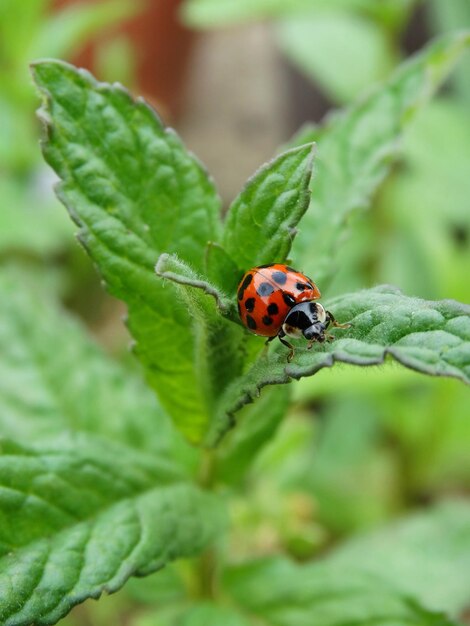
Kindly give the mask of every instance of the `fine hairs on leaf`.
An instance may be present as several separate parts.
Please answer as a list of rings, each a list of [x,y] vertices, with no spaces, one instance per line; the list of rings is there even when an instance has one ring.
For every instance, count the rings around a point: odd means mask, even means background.
[[[336,170],[332,163],[327,171],[324,163],[313,178],[313,143],[287,150],[256,172],[232,204],[222,226],[219,215],[219,201],[210,178],[171,130],[165,128],[145,104],[133,101],[122,88],[98,83],[88,74],[61,63],[49,61],[34,65],[34,78],[46,98],[42,113],[47,123],[47,136],[43,149],[46,157],[62,179],[58,193],[80,226],[80,238],[98,266],[110,291],[127,302],[129,310],[129,327],[136,340],[136,352],[146,369],[147,377],[177,426],[191,442],[213,445],[233,422],[232,413],[255,397],[262,386],[317,372],[321,366],[339,360],[360,364],[382,362],[385,354],[396,352],[399,362],[424,372],[456,375],[456,369],[422,366],[423,359],[402,358],[387,338],[379,341],[380,349],[364,348],[354,331],[339,336],[357,340],[332,349],[318,347],[305,355],[300,348],[296,361],[285,373],[281,353],[272,351],[268,362],[276,362],[277,372],[272,372],[256,359],[263,346],[229,322],[238,321],[233,306],[234,277],[259,263],[286,260],[296,227],[308,206],[311,190],[314,199],[350,187],[331,177]],[[398,94],[403,112],[419,107],[439,84],[469,40],[464,36],[449,36],[430,46],[391,79],[388,90]],[[321,245],[311,241],[308,249],[322,254],[322,263],[331,259],[325,245],[339,235],[337,218],[349,210],[349,203],[339,196],[334,208],[329,204],[328,215],[321,218],[324,235]],[[335,129],[350,128],[357,115],[353,112],[350,125],[344,116],[330,122],[327,130],[317,134],[326,156],[330,148],[337,152],[344,141]],[[361,122],[375,126],[378,105],[373,100],[359,109]],[[356,186],[382,178],[358,170]],[[229,319],[223,321],[205,294],[215,297],[219,311]],[[389,129],[391,142],[401,132],[401,125]],[[159,280],[153,271],[157,260],[159,271],[167,280]],[[380,140],[369,143],[380,152]],[[146,183],[141,185],[143,166]]]
[[[451,376],[470,384],[470,306],[453,301],[432,302],[405,296],[395,287],[381,286],[375,288],[341,296],[326,303],[327,308],[333,310],[339,319],[352,325],[347,331],[341,329],[333,330],[335,340],[310,351],[303,345],[296,347],[296,355],[292,363],[286,363],[286,349],[282,346],[261,355],[246,372],[227,389],[219,401],[217,417],[206,441],[213,446],[232,425],[235,413],[245,404],[255,401],[264,386],[287,383],[291,380],[313,375],[324,367],[331,367],[337,362],[366,366],[381,364],[388,358],[392,358],[405,366],[423,373],[439,376]]]
[[[276,341],[267,346],[243,327],[237,315],[237,284],[247,270],[260,264],[287,262],[294,241],[294,261],[317,266],[312,275],[324,291],[350,214],[366,205],[384,177],[404,126],[436,90],[470,40],[469,35],[457,33],[432,44],[396,72],[381,89],[318,128],[309,127],[293,145],[253,173],[222,219],[220,199],[210,175],[176,135],[142,99],[134,100],[123,87],[99,82],[89,73],[57,60],[43,60],[33,64],[33,76],[42,97],[43,154],[60,179],[56,192],[78,228],[79,239],[97,267],[109,292],[126,303],[129,326],[148,384],[99,351],[78,325],[51,303],[18,290],[22,276],[0,279],[0,391],[0,534],[0,622],[6,626],[52,625],[78,603],[118,589],[132,576],[145,576],[180,558],[186,558],[175,604],[149,622],[188,626],[265,624],[271,626],[456,626],[457,613],[465,608],[466,580],[469,564],[468,506],[458,504],[432,509],[377,536],[367,535],[327,555],[320,563],[293,563],[288,557],[292,528],[276,532],[290,488],[288,482],[277,489],[265,475],[247,513],[238,507],[256,470],[254,460],[275,433],[289,406],[289,381],[312,375],[338,362],[361,366],[378,365],[389,359],[428,376],[444,376],[470,383],[470,307],[454,300],[433,301],[404,295],[398,288],[385,285],[344,294],[322,302],[345,327],[329,329],[334,340],[311,345],[295,340],[295,358],[288,363],[286,347]],[[261,560],[251,550],[260,510],[272,512],[263,530]],[[322,525],[321,514],[301,511],[292,524],[315,531]],[[226,538],[225,500],[229,500],[233,534]],[[238,532],[243,534],[245,561],[240,563]],[[320,156],[314,167],[314,139]],[[217,3],[205,0],[199,6],[217,7]],[[286,2],[276,2],[277,10],[285,11]],[[263,0],[252,9],[264,13]]]
[[[202,290],[204,293],[213,297],[221,314],[236,320],[235,310],[233,299],[229,297],[209,282],[199,278],[195,272],[191,270],[188,265],[181,261],[174,255],[169,255],[165,253],[160,256],[155,267],[156,274],[162,278],[172,281],[182,286]],[[196,307],[196,298],[201,307],[207,310],[206,298],[198,298],[198,291],[193,299],[193,303]]]
[[[168,561],[198,553],[220,530],[223,518],[217,498],[186,483],[171,464],[91,436],[64,437],[35,447],[26,447],[5,439],[0,444],[0,596],[0,620],[6,626],[53,624],[75,605],[90,597],[97,598],[103,591],[114,592],[132,575],[144,575],[163,567]]]

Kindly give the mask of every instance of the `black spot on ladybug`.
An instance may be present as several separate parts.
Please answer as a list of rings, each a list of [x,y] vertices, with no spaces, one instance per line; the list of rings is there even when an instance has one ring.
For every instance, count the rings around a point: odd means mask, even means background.
[[[267,296],[273,293],[275,288],[270,283],[266,282],[262,282],[257,288],[257,292],[259,296]]]
[[[262,269],[272,267],[273,264],[267,264],[258,266],[257,267],[256,269]]]
[[[290,307],[294,306],[296,302],[294,297],[287,293],[283,293],[283,299],[286,305],[287,305]]]
[[[310,283],[307,283],[307,288],[311,290],[315,289],[314,288],[314,285]]]
[[[238,299],[242,301],[244,294],[244,292],[248,286],[249,286],[252,281],[253,277],[252,274],[248,274],[245,278],[238,291]]]
[[[248,328],[252,329],[250,330],[255,330],[257,327],[256,321],[254,319],[251,315],[247,315],[246,317],[246,321]]]
[[[276,303],[272,303],[267,307],[267,311],[269,315],[276,315],[279,311],[278,307]]]
[[[271,325],[273,323],[273,319],[272,318],[268,316],[264,316],[262,319],[263,324],[267,326]]]
[[[286,283],[287,279],[287,275],[283,272],[279,271],[274,271],[271,276],[274,281],[278,284],[280,285],[284,285]]]
[[[248,298],[245,302],[245,307],[248,312],[252,312],[254,310],[255,304],[255,298]]]
[[[303,290],[307,289],[307,285],[303,283],[299,282],[297,282],[296,285],[297,290],[301,291],[305,291]]]

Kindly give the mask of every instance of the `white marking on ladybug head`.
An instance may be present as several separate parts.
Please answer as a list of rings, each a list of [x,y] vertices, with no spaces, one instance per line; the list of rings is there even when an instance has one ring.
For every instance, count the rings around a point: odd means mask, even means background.
[[[299,338],[303,336],[302,330],[299,328],[292,326],[288,324],[284,323],[282,327],[283,332],[288,336],[294,338]]]
[[[324,323],[326,322],[326,318],[327,318],[325,309],[324,308],[320,303],[316,302],[313,302],[310,304],[316,307],[316,312],[318,321]]]

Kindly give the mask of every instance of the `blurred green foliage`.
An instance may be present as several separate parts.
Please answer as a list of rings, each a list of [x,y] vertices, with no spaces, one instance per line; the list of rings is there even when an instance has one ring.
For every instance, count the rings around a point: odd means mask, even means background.
[[[53,56],[68,59],[82,49],[96,35],[106,35],[107,30],[138,11],[140,5],[126,0],[107,0],[100,2],[76,2],[59,9],[53,6],[52,0],[3,0],[0,4],[0,126],[2,134],[0,145],[0,256],[7,259],[10,254],[27,258],[32,255],[42,257],[56,255],[69,247],[71,229],[51,191],[53,176],[43,165],[38,147],[39,127],[34,115],[36,101],[28,66],[32,59]],[[116,58],[111,64],[105,50],[101,50],[103,78],[129,78],[129,72],[116,73]],[[112,37],[103,47],[113,45]],[[127,68],[132,61],[132,55],[128,55]]]
[[[121,624],[136,626],[252,624],[231,609],[237,597],[270,624],[310,624],[310,615],[301,612],[310,600],[308,581],[322,596],[322,580],[351,600],[346,618],[350,619],[358,603],[371,596],[369,585],[352,589],[341,571],[365,560],[375,577],[378,562],[380,578],[390,576],[398,588],[404,573],[390,562],[410,565],[402,584],[418,580],[415,598],[436,601],[437,610],[449,606],[451,612],[465,608],[468,570],[468,511],[458,506],[433,510],[404,524],[396,537],[394,525],[377,536],[367,532],[421,506],[469,493],[470,485],[470,448],[469,393],[458,381],[426,378],[392,363],[380,368],[355,369],[344,364],[293,385],[290,417],[279,424],[288,398],[281,388],[245,409],[240,430],[233,431],[222,452],[218,467],[221,484],[230,485],[230,511],[234,529],[221,551],[227,562],[281,553],[304,563],[338,545],[344,545],[324,571],[315,564],[306,569],[275,559],[249,566],[243,577],[234,566],[219,594],[228,606],[215,606],[203,599],[197,580],[199,563],[180,562],[143,580],[131,580],[118,596],[84,604],[61,622],[70,626]],[[338,268],[329,291],[333,295],[381,282],[397,283],[407,293],[430,299],[469,300],[470,226],[469,198],[470,136],[468,63],[462,63],[447,92],[422,111],[402,140],[399,162],[374,199],[370,213],[353,216],[355,234],[336,251]],[[72,54],[92,34],[133,11],[127,2],[108,2],[99,9],[76,7],[73,21],[65,9],[53,19],[46,11],[48,2],[9,0],[0,8],[0,125],[7,130],[0,151],[0,254],[50,254],[66,247],[71,227],[47,190],[37,148],[37,128],[32,116],[35,101],[25,65],[35,56]],[[321,0],[262,0],[189,0],[184,13],[190,23],[209,27],[261,18],[275,18],[278,41],[286,54],[334,103],[348,103],[388,75],[403,56],[399,42],[416,3],[412,1]],[[120,439],[129,439],[125,426],[152,445],[153,400],[144,390],[134,391],[142,382],[106,362],[86,343],[96,365],[98,388],[102,383],[101,368],[113,383],[95,395],[103,405],[113,406],[112,396],[119,387],[128,422],[113,423],[113,410],[107,411],[106,427]],[[17,336],[30,341],[31,353],[8,352],[11,331],[3,335],[3,356],[26,363],[29,357],[48,367],[47,343],[57,341],[60,313],[35,304],[40,319],[33,333],[28,334],[28,315],[10,314]],[[470,25],[466,0],[433,1],[428,8],[430,34]],[[404,599],[389,598],[377,584],[376,592],[383,605],[393,609],[394,624],[445,625],[451,623]],[[100,63],[114,80],[117,65],[131,78],[127,41],[118,38],[101,49]],[[198,453],[178,440],[175,453],[188,475],[194,475]],[[66,323],[60,341],[73,353],[77,328]],[[324,626],[338,617],[325,600]],[[61,362],[49,387],[62,389]],[[24,401],[35,404],[35,391],[25,369],[29,392]],[[253,455],[271,435],[273,439],[251,466]],[[283,612],[265,596],[275,590]],[[133,396],[139,396],[139,416],[134,420]],[[5,309],[15,308],[13,285]],[[362,543],[349,539],[358,533],[367,533]],[[4,376],[5,399],[9,399],[8,377]],[[367,619],[380,619],[371,607]],[[428,560],[431,548],[441,559]],[[266,419],[271,401],[277,409]],[[26,424],[24,437],[35,430]],[[88,430],[100,430],[94,422]]]
[[[320,516],[334,532],[346,533],[377,523],[405,507],[438,496],[439,490],[466,491],[470,485],[468,406],[470,394],[452,381],[429,381],[389,365],[385,371],[357,371],[344,367],[333,374],[326,370],[321,377],[301,380],[294,388],[294,397],[301,405],[305,463],[299,463],[297,445],[291,450],[299,469],[291,488],[299,488],[311,463],[311,440],[319,450],[309,475],[314,475],[313,492]],[[448,91],[424,108],[402,138],[399,162],[373,200],[371,212],[354,216],[354,236],[337,249],[337,269],[329,293],[342,293],[365,284],[388,283],[401,285],[406,293],[432,299],[451,298],[469,302],[470,230],[469,184],[470,158],[470,118],[468,111],[470,53],[466,52],[452,77]],[[467,0],[400,2],[299,0],[287,3],[270,0],[239,1],[186,0],[182,13],[185,22],[198,29],[215,28],[265,19],[273,20],[279,45],[290,61],[332,101],[346,104],[384,78],[404,55],[403,39],[413,12],[420,8],[419,30],[431,35],[470,27],[470,12]],[[321,131],[314,127],[300,138],[322,142]],[[282,449],[290,426],[284,425],[278,436]],[[312,275],[315,270],[312,250]],[[304,406],[313,406],[306,414]]]

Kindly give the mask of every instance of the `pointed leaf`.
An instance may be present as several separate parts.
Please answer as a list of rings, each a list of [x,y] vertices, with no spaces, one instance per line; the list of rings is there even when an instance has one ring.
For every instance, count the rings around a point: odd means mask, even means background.
[[[191,327],[196,338],[195,346],[196,362],[200,384],[209,408],[206,419],[195,422],[190,415],[180,422],[180,427],[191,440],[198,441],[205,437],[208,430],[214,428],[213,419],[213,408],[220,396],[233,379],[241,374],[243,363],[242,343],[246,334],[240,324],[235,310],[234,301],[187,265],[174,256],[162,254],[156,266],[156,273],[162,278],[175,283],[179,296],[192,317]],[[239,324],[232,323],[220,315],[221,313]]]
[[[283,153],[257,171],[232,204],[227,215],[224,228],[223,243],[226,251],[239,267],[245,270],[257,265],[276,261],[281,262],[286,259],[296,232],[296,226],[308,207],[310,196],[309,187],[312,175],[313,159],[313,144],[308,144],[297,148],[291,149]]]
[[[177,472],[169,465],[141,454],[137,455],[126,448],[86,437],[58,440],[38,448],[27,448],[4,440],[1,445],[0,468],[0,619],[4,626],[28,626],[32,623],[42,625],[54,623],[75,605],[90,597],[98,598],[104,591],[111,593],[119,589],[130,576],[148,574],[161,568],[168,562],[180,557],[197,554],[221,527],[222,519],[216,498],[183,483]]]
[[[202,270],[207,242],[218,239],[219,224],[218,220],[219,200],[212,183],[199,163],[184,147],[175,133],[164,127],[154,112],[142,100],[134,101],[123,88],[96,82],[89,73],[60,62],[44,61],[34,65],[33,71],[36,82],[45,98],[41,116],[45,122],[46,136],[43,146],[45,157],[61,178],[58,193],[80,228],[80,239],[98,266],[110,292],[127,302],[129,312],[129,327],[137,342],[136,351],[147,370],[148,377],[169,413],[185,432],[197,430],[197,424],[206,421],[208,409],[195,365],[197,339],[191,334],[190,313],[180,305],[170,284],[163,286],[153,271],[160,252],[175,252],[197,270]]]
[[[181,292],[187,295],[188,300],[188,304],[196,307],[206,315],[211,316],[216,319],[213,308],[204,294],[212,296],[220,313],[227,317],[231,317],[236,321],[235,305],[233,300],[215,285],[204,277],[200,276],[186,264],[178,259],[176,255],[162,254],[159,259],[155,267],[156,274],[162,278],[172,281],[178,285],[184,286]]]
[[[235,299],[237,288],[245,272],[237,266],[234,260],[232,259],[221,245],[214,242],[209,242],[206,251],[206,264],[205,271],[209,280],[216,285],[223,291]]]
[[[229,387],[219,402],[218,417],[213,424],[218,428],[209,432],[208,441],[218,441],[234,421],[233,415],[245,404],[257,398],[263,386],[274,384],[280,384],[314,374],[324,367],[332,367],[336,361],[363,366],[381,364],[389,356],[406,366],[429,375],[454,377],[470,384],[470,306],[450,300],[433,302],[405,296],[389,285],[338,297],[326,305],[339,322],[349,322],[352,328],[332,330],[337,340],[330,343],[315,345],[312,350],[307,350],[305,340],[298,345],[294,359],[290,364],[286,362],[287,350],[283,347],[271,348],[269,355],[262,354],[249,370]]]

